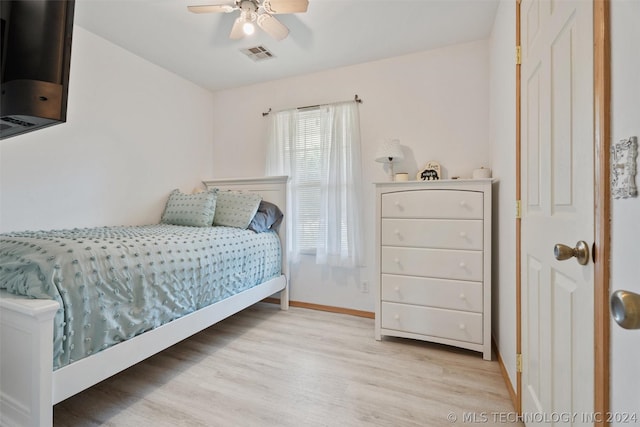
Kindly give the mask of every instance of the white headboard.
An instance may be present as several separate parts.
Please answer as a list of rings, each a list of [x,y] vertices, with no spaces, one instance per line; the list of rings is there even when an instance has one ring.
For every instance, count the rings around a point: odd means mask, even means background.
[[[205,180],[203,182],[208,189],[216,188],[223,190],[243,191],[260,194],[264,200],[276,204],[285,215],[284,219],[279,230],[279,236],[281,241],[282,251],[282,271],[285,276],[289,277],[287,257],[286,219],[287,197],[287,187],[289,176],[267,176],[269,177],[247,178],[232,178]]]

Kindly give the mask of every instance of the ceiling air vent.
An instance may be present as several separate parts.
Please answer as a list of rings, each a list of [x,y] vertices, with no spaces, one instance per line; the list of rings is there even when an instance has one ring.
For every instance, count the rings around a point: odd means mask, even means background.
[[[254,61],[262,61],[276,57],[268,49],[263,46],[258,46],[245,49],[241,49],[241,52],[247,56]]]

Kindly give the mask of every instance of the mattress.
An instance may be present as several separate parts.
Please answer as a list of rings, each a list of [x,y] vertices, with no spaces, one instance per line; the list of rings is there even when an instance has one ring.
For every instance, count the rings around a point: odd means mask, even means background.
[[[258,233],[231,227],[193,227],[159,224],[133,227],[124,226],[45,231],[31,231],[0,234],[0,287],[15,294],[58,301],[61,307],[56,314],[54,325],[54,370],[252,287],[281,274],[281,250],[279,238],[275,232]]]

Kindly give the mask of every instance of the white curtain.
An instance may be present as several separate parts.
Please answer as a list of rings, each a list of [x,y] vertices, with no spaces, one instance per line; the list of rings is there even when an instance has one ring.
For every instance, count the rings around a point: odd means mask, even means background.
[[[298,110],[289,110],[270,114],[270,121],[266,169],[267,175],[290,175],[290,191],[287,209],[288,224],[287,233],[290,259],[295,263],[299,258],[305,231],[295,226],[302,213],[300,202],[308,203],[298,198],[307,197],[298,190],[304,183],[310,170],[319,171],[319,200],[309,199],[318,204],[315,250],[317,263],[343,267],[354,267],[363,265],[362,218],[362,197],[359,112],[357,103],[352,101],[322,106],[314,116],[313,135],[318,134],[319,156],[307,147],[307,152],[300,155],[302,138],[308,137],[309,129],[301,129],[301,116],[307,112]],[[318,162],[317,168],[307,167]]]
[[[299,178],[292,172],[296,170],[296,159],[294,145],[298,131],[298,123],[295,110],[270,113],[269,120],[268,141],[266,163],[266,175],[271,176],[285,175],[289,177],[289,184],[287,188],[287,197],[288,201],[285,214],[286,233],[289,262],[299,262],[300,251],[299,240],[294,226],[295,220],[299,215],[298,209],[300,205],[297,199],[297,191],[291,191],[299,186]]]

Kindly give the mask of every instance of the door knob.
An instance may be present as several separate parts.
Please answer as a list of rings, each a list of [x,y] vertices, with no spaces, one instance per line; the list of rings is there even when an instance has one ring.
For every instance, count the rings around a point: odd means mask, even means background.
[[[640,295],[632,292],[622,290],[618,290],[613,293],[610,299],[611,312],[614,319],[620,326],[626,329],[640,329]]]
[[[576,247],[574,248],[561,244],[556,244],[554,247],[554,255],[557,260],[561,261],[566,260],[570,258],[575,257],[578,263],[582,265],[586,265],[589,260],[589,249],[587,243],[583,241],[576,242]]]

